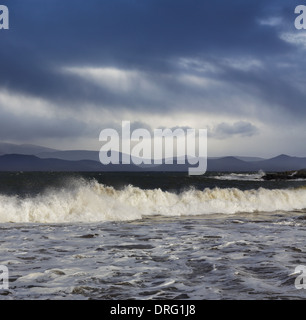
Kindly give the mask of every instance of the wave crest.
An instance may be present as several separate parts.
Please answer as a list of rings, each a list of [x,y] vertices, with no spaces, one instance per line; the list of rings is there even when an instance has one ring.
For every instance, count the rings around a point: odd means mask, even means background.
[[[66,187],[60,190],[49,190],[42,194],[34,197],[22,198],[15,196],[0,195],[0,222],[31,223],[53,223],[119,221],[134,220],[153,215],[172,216],[180,216],[214,214],[226,214],[262,212],[285,211],[300,210],[306,208],[306,188],[288,189],[276,189],[272,190],[261,188],[257,190],[249,190],[243,191],[236,188],[222,188],[206,189],[202,191],[192,189],[176,194],[158,189],[150,190],[145,190],[132,186],[128,186],[121,190],[117,190],[94,181],[90,182],[80,180],[73,183],[71,188]]]

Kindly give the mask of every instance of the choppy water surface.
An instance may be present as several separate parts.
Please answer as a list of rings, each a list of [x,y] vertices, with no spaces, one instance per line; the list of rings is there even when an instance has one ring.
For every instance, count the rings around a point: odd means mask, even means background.
[[[274,186],[261,181],[259,188],[254,187],[255,182],[250,180],[250,186],[241,187],[241,181],[226,188],[214,185],[218,179],[212,178],[210,182],[206,180],[196,188],[172,191],[172,186],[163,190],[148,189],[138,186],[115,188],[102,186],[100,182],[71,182],[62,186],[47,183],[49,187],[40,192],[36,187],[32,194],[16,192],[2,192],[0,202],[0,264],[9,267],[9,290],[0,290],[0,299],[204,299],[306,299],[306,289],[298,290],[294,286],[295,276],[290,275],[298,265],[306,265],[306,230],[305,189],[302,181],[283,186],[276,182]],[[223,183],[233,183],[232,179],[223,179]]]

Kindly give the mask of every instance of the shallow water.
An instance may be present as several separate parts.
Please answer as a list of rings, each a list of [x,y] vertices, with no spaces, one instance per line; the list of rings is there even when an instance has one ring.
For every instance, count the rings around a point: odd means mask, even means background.
[[[107,222],[96,224],[30,225],[6,224],[1,226],[1,240],[0,245],[1,263],[8,266],[10,278],[10,288],[0,293],[0,299],[169,299],[306,299],[306,290],[296,290],[294,285],[295,277],[289,276],[297,266],[306,262],[305,242],[306,238],[306,212],[296,212],[291,214],[241,215],[232,217],[218,216],[192,218],[188,217],[170,218],[156,217],[130,222]]]

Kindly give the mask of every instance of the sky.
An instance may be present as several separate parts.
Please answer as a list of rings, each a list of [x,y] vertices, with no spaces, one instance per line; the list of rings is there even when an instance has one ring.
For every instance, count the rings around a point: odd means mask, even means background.
[[[122,121],[130,121],[133,128],[188,128],[208,130],[208,156],[219,156],[230,155],[272,157],[282,153],[297,156],[306,156],[306,30],[297,30],[293,24],[297,16],[294,12],[296,6],[303,4],[301,0],[210,0],[43,0],[0,0],[0,4],[9,7],[9,30],[0,30],[0,141],[21,144],[36,144],[57,149],[68,150],[74,149],[99,150],[101,146],[99,139],[100,131],[106,128],[120,129]]]

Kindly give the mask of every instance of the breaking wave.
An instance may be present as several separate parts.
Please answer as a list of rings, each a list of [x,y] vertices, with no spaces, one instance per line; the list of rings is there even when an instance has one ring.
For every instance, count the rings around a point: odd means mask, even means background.
[[[242,181],[263,181],[263,177],[265,174],[266,173],[260,170],[258,173],[236,173],[222,174],[215,176],[210,177],[219,180],[223,180]]]
[[[243,191],[236,188],[222,188],[206,189],[202,191],[192,189],[177,194],[158,189],[150,190],[145,190],[132,186],[128,186],[121,190],[117,190],[94,181],[88,182],[79,179],[68,188],[49,190],[36,196],[23,198],[15,196],[0,195],[0,223],[14,222],[19,223],[53,223],[119,221],[134,220],[154,215],[171,216],[180,216],[214,214],[226,214],[263,212],[286,211],[298,210],[306,208],[306,188],[286,189],[275,189],[271,190],[263,188]]]

